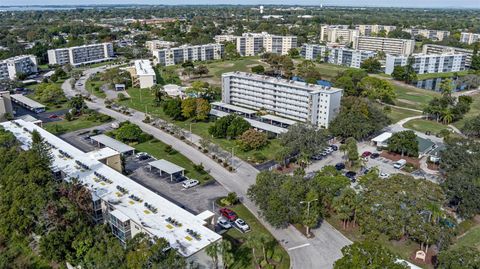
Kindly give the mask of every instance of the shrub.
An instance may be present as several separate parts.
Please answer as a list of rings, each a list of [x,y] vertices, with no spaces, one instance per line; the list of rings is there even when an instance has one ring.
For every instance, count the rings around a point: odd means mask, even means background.
[[[198,164],[199,165],[195,164],[193,166],[194,170],[201,173],[205,172],[204,169],[204,167],[202,163]]]
[[[281,254],[277,253],[273,253],[275,254],[272,256],[272,258],[275,262],[279,263],[281,262],[283,258]]]
[[[227,162],[223,162],[223,166],[226,168],[228,165],[228,163]]]
[[[173,147],[171,145],[167,145],[164,150],[165,152],[170,154],[173,150]]]
[[[254,152],[253,157],[256,162],[264,162],[267,158],[260,152]]]
[[[266,253],[266,255],[267,259],[271,259],[273,255],[273,250],[269,249],[268,249]]]
[[[238,201],[238,197],[236,193],[234,192],[229,192],[226,198],[230,204],[236,204]]]
[[[203,149],[202,152],[204,153],[208,153],[208,150],[207,149]]]
[[[234,168],[230,166],[229,165],[227,169],[229,170],[227,171],[233,172]]]
[[[268,261],[267,260],[263,260],[260,262],[260,266],[263,268],[268,265]]]
[[[216,160],[215,159],[217,158],[216,155],[212,155],[212,157],[211,155],[212,159]]]

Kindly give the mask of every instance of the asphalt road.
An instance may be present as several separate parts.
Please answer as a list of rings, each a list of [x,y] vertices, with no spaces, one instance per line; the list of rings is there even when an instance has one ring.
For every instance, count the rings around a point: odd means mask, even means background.
[[[196,149],[182,141],[148,124],[142,122],[145,116],[142,112],[135,111],[129,116],[120,113],[110,109],[105,108],[104,100],[92,96],[93,102],[87,102],[88,107],[102,113],[108,115],[119,121],[124,121],[128,120],[136,124],[144,131],[152,135],[163,142],[170,145],[193,162],[197,164],[202,163],[207,171],[229,192],[233,191],[237,193],[243,203],[262,223],[286,249],[290,256],[292,268],[304,269],[315,268],[332,268],[335,261],[342,256],[341,249],[352,242],[331,226],[325,222],[318,228],[311,231],[315,234],[314,238],[308,239],[301,235],[294,227],[290,226],[285,229],[275,229],[260,217],[257,207],[250,201],[246,195],[249,186],[255,183],[256,176],[259,171],[252,166],[240,160],[235,160],[236,173],[230,173],[217,163]],[[84,86],[88,75],[105,69],[101,68],[94,68],[84,71],[85,76],[80,79],[83,85],[74,90],[72,89],[68,80],[61,86],[67,96],[73,96],[79,93],[86,93]],[[199,139],[195,135],[192,139]]]

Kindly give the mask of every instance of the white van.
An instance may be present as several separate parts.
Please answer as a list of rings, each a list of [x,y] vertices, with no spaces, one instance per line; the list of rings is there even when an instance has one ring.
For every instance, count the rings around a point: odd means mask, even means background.
[[[399,160],[393,164],[393,167],[397,169],[400,169],[404,167],[407,163],[408,162],[404,159],[401,159]]]
[[[187,189],[195,186],[199,184],[199,181],[194,179],[190,179],[185,181],[182,183],[183,188]]]

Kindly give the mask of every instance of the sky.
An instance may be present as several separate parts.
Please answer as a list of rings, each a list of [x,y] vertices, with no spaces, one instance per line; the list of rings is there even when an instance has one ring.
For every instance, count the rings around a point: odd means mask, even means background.
[[[225,0],[171,0],[167,1],[153,0],[84,0],[80,1],[76,0],[0,0],[0,6],[11,5],[53,5],[106,4],[167,4],[171,5],[180,4],[207,4],[211,5],[220,4],[241,4],[245,5],[256,4],[274,4],[297,5],[341,5],[364,6],[376,6],[399,7],[422,7],[439,8],[443,7],[458,8],[480,8],[480,0],[394,0],[310,0],[235,0],[231,1]]]

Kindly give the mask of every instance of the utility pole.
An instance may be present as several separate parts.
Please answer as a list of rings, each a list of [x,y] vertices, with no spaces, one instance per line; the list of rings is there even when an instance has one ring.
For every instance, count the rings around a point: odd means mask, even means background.
[[[300,201],[300,204],[304,204],[307,203],[307,219],[309,218],[310,204],[315,201],[318,201],[318,197],[317,199],[314,199],[310,201]],[[310,228],[307,226],[306,225],[307,230],[306,232],[308,237],[310,234]]]
[[[232,147],[231,160],[231,166],[234,167],[234,147]]]
[[[192,127],[192,123],[189,124],[190,138],[190,142],[193,143],[193,138]]]

